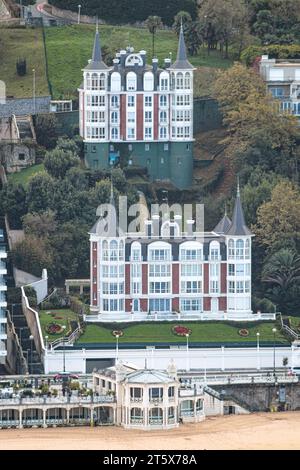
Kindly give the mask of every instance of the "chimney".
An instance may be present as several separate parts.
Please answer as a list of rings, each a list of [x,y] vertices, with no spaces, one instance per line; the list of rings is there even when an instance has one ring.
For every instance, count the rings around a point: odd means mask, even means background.
[[[120,53],[120,63],[121,67],[124,67],[125,65],[126,54],[127,54],[126,50],[121,50]]]
[[[151,239],[152,233],[152,221],[150,220],[146,220],[145,223],[145,229],[146,237],[149,239]]]
[[[152,61],[152,63],[153,73],[156,74],[158,67],[158,60],[157,58],[153,58]]]
[[[157,237],[159,237],[159,220],[160,218],[158,214],[154,214],[152,217],[152,228],[153,228],[152,232],[152,236]]]
[[[146,64],[146,51],[144,50],[142,50],[138,53],[140,54],[143,61],[143,65],[145,68]]]
[[[193,235],[193,225],[195,221],[190,219],[186,221],[187,229],[187,237],[193,237],[194,233]]]
[[[165,58],[164,61],[164,68],[166,69],[170,67],[171,65],[171,59],[169,58]]]
[[[119,58],[118,60],[118,58],[114,58],[113,61],[114,71],[118,71]]]

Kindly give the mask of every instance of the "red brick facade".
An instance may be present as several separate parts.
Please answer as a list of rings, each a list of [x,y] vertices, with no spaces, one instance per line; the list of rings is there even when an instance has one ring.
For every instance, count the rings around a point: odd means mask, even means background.
[[[98,251],[97,246],[97,242],[93,242],[92,245],[92,270],[91,268],[92,276],[92,305],[97,307],[98,303],[98,294],[97,296],[98,288],[98,284],[97,257]]]
[[[144,133],[143,124],[144,120],[143,111],[143,94],[138,94],[140,95],[137,95],[137,109],[136,113],[137,119],[136,118],[137,126],[137,133],[136,131],[137,140],[143,140],[144,138]]]
[[[211,298],[209,297],[204,297],[203,300],[203,310],[206,311],[210,311],[211,309]]]
[[[221,263],[221,293],[226,293],[227,291],[227,264],[225,263]]]
[[[126,99],[126,95],[121,95],[120,100],[120,136],[121,140],[126,140]]]
[[[203,273],[203,284],[204,282],[203,291],[206,294],[210,293],[209,292],[209,265],[208,263],[204,263],[203,268],[204,272]]]
[[[142,294],[147,294],[148,292],[148,265],[146,264],[142,264]]]
[[[227,309],[227,298],[225,297],[220,297],[219,300],[219,310],[222,311],[226,311]]]

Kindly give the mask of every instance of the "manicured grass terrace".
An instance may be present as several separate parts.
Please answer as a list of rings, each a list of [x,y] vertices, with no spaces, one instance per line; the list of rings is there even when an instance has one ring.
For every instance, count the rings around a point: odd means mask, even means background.
[[[181,343],[186,344],[186,337],[175,336],[172,331],[172,327],[178,324],[184,325],[192,330],[189,340],[190,343],[196,342],[211,343],[222,343],[237,342],[241,343],[256,342],[257,338],[255,333],[260,332],[260,342],[273,342],[273,336],[272,329],[276,324],[273,322],[268,322],[240,324],[235,325],[222,322],[207,322],[157,323],[152,322],[128,326],[115,324],[104,327],[97,324],[87,324],[84,334],[79,338],[78,343],[115,343],[116,339],[112,334],[112,330],[122,329],[124,335],[119,338],[119,343]],[[287,339],[278,331],[276,335],[276,341],[283,344],[287,343]],[[249,336],[245,337],[240,336],[238,332],[241,328],[246,328],[249,332]]]
[[[44,338],[48,335],[48,341],[50,342],[55,340],[63,336],[71,333],[71,328],[70,321],[78,321],[78,315],[73,312],[72,310],[68,309],[54,309],[52,310],[41,310],[39,313],[40,322],[42,331]],[[47,332],[46,329],[49,324],[54,322],[60,325],[65,325],[66,327],[65,331],[61,333],[52,335]]]

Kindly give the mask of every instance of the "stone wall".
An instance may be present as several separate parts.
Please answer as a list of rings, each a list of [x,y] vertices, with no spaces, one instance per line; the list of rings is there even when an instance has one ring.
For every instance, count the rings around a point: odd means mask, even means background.
[[[220,393],[224,391],[225,393],[225,397],[229,397],[232,401],[236,400],[237,404],[241,404],[250,411],[269,411],[273,409],[282,408],[289,410],[300,410],[300,383],[289,383],[284,385],[280,384],[275,385],[273,384],[259,384],[214,386],[213,388]],[[280,396],[282,396],[285,395],[285,401],[279,401]]]
[[[17,116],[31,115],[41,113],[50,113],[50,106],[51,96],[45,96],[43,97],[36,97],[35,110],[34,107],[34,102],[33,98],[23,98],[7,99],[6,103],[0,106],[0,117],[11,117],[13,114]]]

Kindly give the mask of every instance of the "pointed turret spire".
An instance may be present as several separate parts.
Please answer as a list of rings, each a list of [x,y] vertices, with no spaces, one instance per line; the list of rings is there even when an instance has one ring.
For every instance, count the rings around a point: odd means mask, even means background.
[[[226,234],[228,235],[237,236],[251,236],[252,234],[245,222],[244,215],[240,198],[240,191],[239,180],[238,178],[237,187],[237,192],[235,204],[233,214],[232,222],[230,227]]]
[[[97,18],[96,26],[96,30],[95,34],[93,50],[92,54],[92,58],[88,65],[85,69],[96,70],[101,70],[108,69],[107,65],[103,62],[102,57],[101,45],[100,38],[98,20]]]
[[[187,56],[185,42],[183,28],[182,21],[181,19],[181,24],[179,37],[177,54],[176,61],[171,65],[170,69],[192,69],[194,68],[190,63],[187,58]]]

